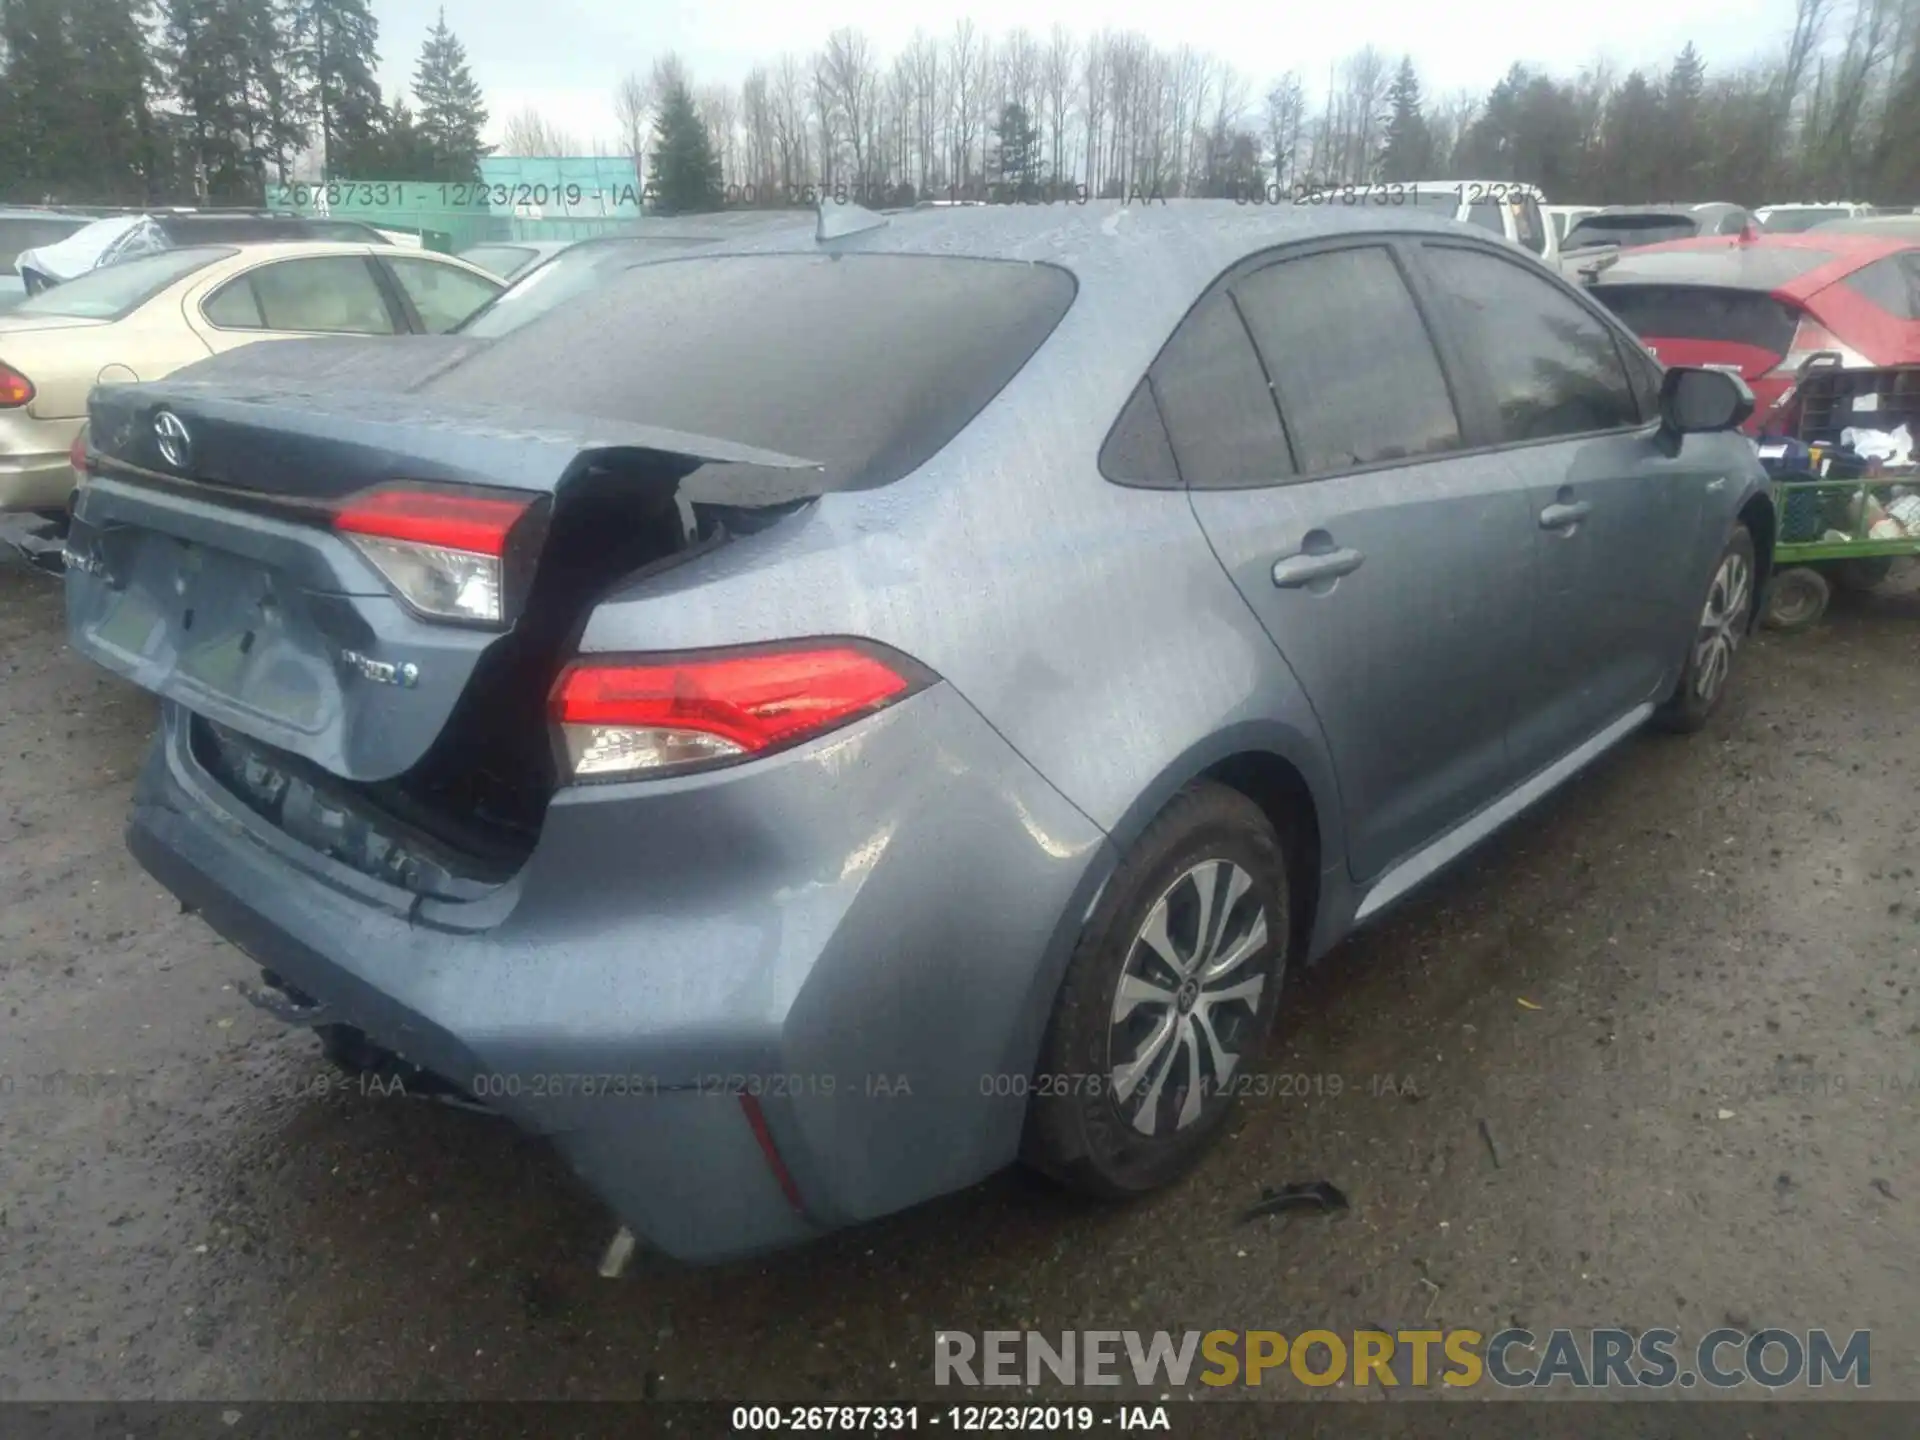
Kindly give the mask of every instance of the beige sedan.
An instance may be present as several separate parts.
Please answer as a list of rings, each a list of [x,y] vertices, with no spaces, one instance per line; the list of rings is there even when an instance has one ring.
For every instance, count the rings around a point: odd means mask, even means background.
[[[45,291],[0,314],[0,511],[64,511],[74,481],[68,455],[84,421],[89,393],[96,384],[157,379],[197,359],[264,340],[329,334],[376,335],[446,332],[505,288],[501,279],[471,264],[436,253],[364,245],[309,243],[179,248],[110,265]]]

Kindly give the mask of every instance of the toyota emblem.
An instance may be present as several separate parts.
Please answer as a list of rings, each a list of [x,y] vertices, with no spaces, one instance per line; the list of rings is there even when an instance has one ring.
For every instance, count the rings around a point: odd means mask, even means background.
[[[185,423],[172,411],[162,410],[154,416],[153,427],[159,451],[164,460],[175,470],[184,471],[189,467],[191,456],[191,439]]]

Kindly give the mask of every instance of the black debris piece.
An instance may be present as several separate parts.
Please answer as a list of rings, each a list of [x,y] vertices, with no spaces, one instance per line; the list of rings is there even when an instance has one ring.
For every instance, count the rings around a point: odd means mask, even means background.
[[[1343,1192],[1329,1182],[1317,1181],[1289,1185],[1279,1188],[1263,1187],[1261,1200],[1244,1212],[1241,1218],[1243,1222],[1270,1215],[1309,1210],[1325,1215],[1350,1209],[1348,1200]]]

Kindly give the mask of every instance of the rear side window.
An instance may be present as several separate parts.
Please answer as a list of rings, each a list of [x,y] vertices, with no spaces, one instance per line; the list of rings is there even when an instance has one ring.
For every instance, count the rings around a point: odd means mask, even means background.
[[[1151,488],[1178,488],[1181,482],[1167,433],[1149,382],[1143,379],[1133,392],[1102,448],[1098,463],[1103,476],[1118,483]]]
[[[1638,407],[1611,329],[1546,280],[1491,254],[1430,244],[1423,250],[1445,313],[1462,348],[1487,376],[1504,444],[1609,430],[1638,424]]]
[[[424,259],[393,258],[386,262],[415,309],[427,333],[444,334],[465,321],[500,291],[501,286],[452,265]]]
[[[1700,286],[1614,285],[1591,286],[1591,293],[1643,340],[1697,340],[1749,346],[1778,355],[1787,353],[1797,326],[1795,313],[1785,304],[1762,292]]]
[[[1281,261],[1238,281],[1233,288],[1275,386],[1301,474],[1312,475],[1431,455],[1459,448],[1463,442],[1459,423],[1433,344],[1396,263],[1384,248],[1370,246]]]
[[[250,282],[266,329],[277,331],[385,335],[396,333],[393,317],[367,262],[358,256],[331,256],[277,262],[253,271],[243,278]]]
[[[1051,265],[964,257],[871,253],[696,256],[626,269],[567,299],[427,382],[422,393],[527,410],[554,410],[633,421],[746,444],[817,462],[823,471],[809,486],[840,491],[889,483],[918,467],[961,432],[1043,345],[1073,301],[1076,286],[1069,272]]]
[[[1183,480],[1191,487],[1221,488],[1272,483],[1293,473],[1278,413],[1263,370],[1233,301],[1225,291],[1216,290],[1202,300],[1174,333],[1153,369],[1153,383]]]
[[[1846,278],[1842,283],[1880,309],[1903,320],[1920,320],[1920,251],[1892,255],[1868,265]]]

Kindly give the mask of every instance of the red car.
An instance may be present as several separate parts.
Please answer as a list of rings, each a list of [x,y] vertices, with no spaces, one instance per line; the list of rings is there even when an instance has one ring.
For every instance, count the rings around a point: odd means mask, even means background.
[[[1755,410],[1745,428],[1756,435],[1784,428],[1801,364],[1817,353],[1835,354],[1846,368],[1920,363],[1920,241],[1817,229],[1803,233],[1684,240],[1635,249],[1595,276],[1591,291],[1633,330],[1664,365],[1736,367],[1756,396]]]

